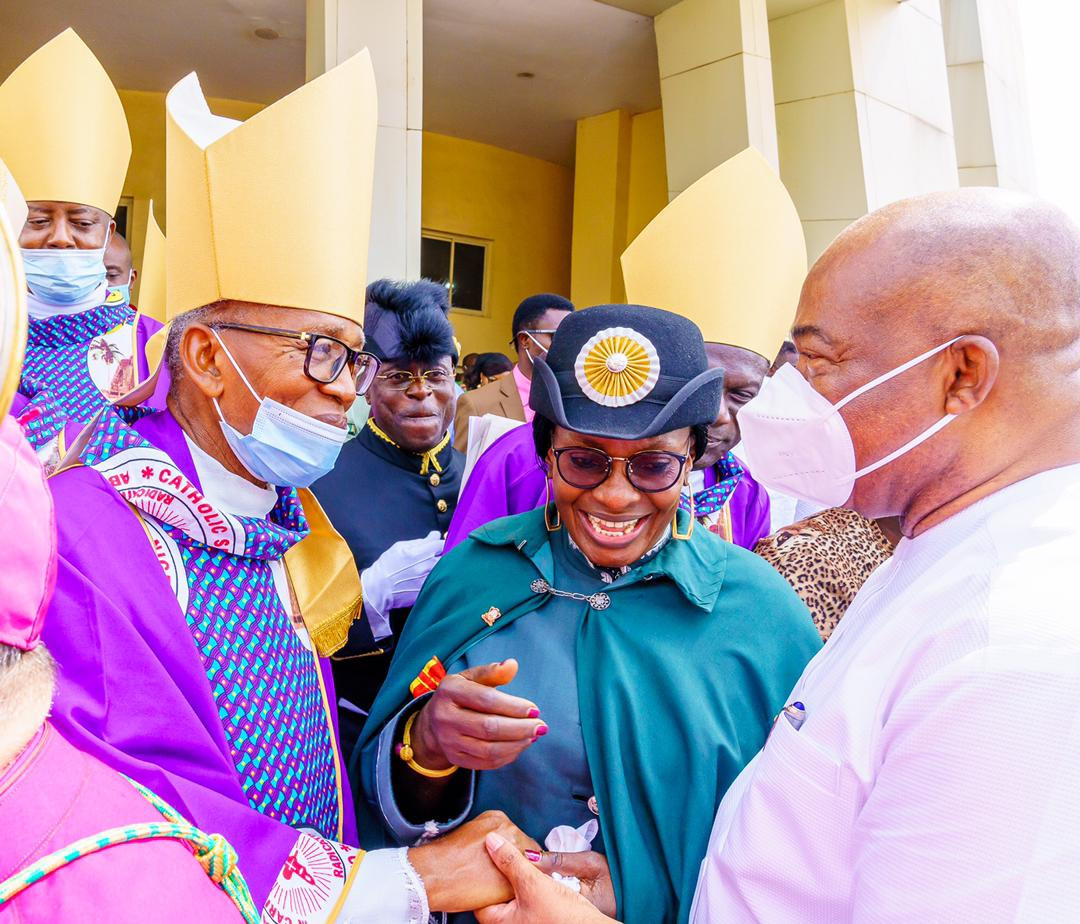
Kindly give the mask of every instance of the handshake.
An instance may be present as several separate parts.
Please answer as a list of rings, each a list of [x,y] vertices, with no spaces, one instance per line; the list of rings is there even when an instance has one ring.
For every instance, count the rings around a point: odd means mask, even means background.
[[[615,913],[615,899],[606,859],[598,853],[545,853],[501,812],[489,811],[441,838],[409,851],[409,859],[425,884],[431,911],[475,911],[480,924],[609,924]],[[549,877],[552,873],[579,878],[581,889],[579,894]]]

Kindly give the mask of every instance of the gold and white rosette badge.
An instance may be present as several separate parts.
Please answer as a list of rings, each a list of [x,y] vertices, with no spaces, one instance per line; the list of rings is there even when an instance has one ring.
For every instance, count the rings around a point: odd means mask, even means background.
[[[657,351],[649,339],[635,330],[623,327],[614,327],[599,331],[582,346],[575,363],[575,377],[586,397],[598,404],[608,407],[624,407],[638,402],[651,393],[660,375],[660,361]]]

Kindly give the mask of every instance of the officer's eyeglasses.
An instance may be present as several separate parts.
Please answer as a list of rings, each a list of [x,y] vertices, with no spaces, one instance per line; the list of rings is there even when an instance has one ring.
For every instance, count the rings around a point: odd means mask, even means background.
[[[627,479],[634,488],[643,493],[658,493],[671,489],[680,479],[689,455],[659,450],[647,450],[628,457],[614,457],[599,449],[588,447],[565,447],[552,450],[559,476],[573,487],[584,490],[594,489],[603,483],[610,475],[615,461],[624,462]]]
[[[345,368],[349,368],[357,396],[365,394],[377,374],[381,362],[372,354],[353,349],[341,340],[324,334],[235,323],[222,323],[213,325],[215,329],[229,329],[287,338],[304,342],[307,346],[304,364],[304,375],[317,382],[327,384],[334,382]]]
[[[449,370],[444,368],[434,368],[417,373],[401,370],[378,374],[377,378],[385,382],[386,386],[392,390],[407,391],[415,381],[432,391],[442,390],[452,386],[454,379],[453,373]]]

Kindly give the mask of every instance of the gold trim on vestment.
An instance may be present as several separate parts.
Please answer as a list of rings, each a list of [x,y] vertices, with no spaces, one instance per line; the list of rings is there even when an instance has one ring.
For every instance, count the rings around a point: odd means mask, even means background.
[[[329,657],[345,645],[352,624],[362,613],[362,590],[358,570],[348,545],[334,528],[312,492],[306,489],[299,489],[298,493],[310,531],[309,535],[286,552],[284,558],[287,571],[299,604],[301,614],[315,648],[321,657]]]
[[[343,888],[325,920],[329,922],[334,922],[342,910],[350,889],[354,885],[354,880],[366,855],[366,851],[360,850],[357,856],[354,860],[346,878]]]

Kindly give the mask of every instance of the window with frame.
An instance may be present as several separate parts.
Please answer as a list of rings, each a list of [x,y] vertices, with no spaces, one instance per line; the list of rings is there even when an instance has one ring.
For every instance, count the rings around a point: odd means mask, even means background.
[[[424,230],[421,239],[421,275],[448,287],[451,308],[483,314],[486,308],[487,274],[490,241]]]
[[[126,196],[121,198],[114,216],[114,220],[116,223],[116,231],[130,243],[132,227],[132,217],[134,210],[134,197]]]

